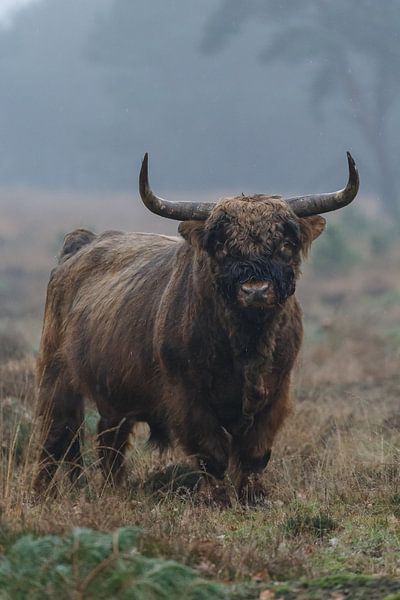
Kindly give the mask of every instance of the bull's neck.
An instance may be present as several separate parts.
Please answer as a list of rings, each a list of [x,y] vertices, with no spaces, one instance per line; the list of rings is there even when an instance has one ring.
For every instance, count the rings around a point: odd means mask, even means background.
[[[275,340],[282,314],[282,308],[267,309],[267,311],[259,310],[240,309],[228,307],[220,317],[222,322],[229,333],[232,347],[234,354],[244,362],[252,361],[255,359],[265,360],[272,359],[272,355],[275,347]]]
[[[246,362],[256,360],[266,360],[271,359],[275,346],[276,335],[285,310],[280,306],[266,310],[241,308],[233,304],[228,304],[218,291],[216,283],[206,265],[196,265],[193,271],[194,298],[198,307],[202,307],[201,313],[207,316],[206,322],[213,331],[221,331],[228,340],[235,357],[241,361]]]
[[[240,373],[242,378],[242,410],[246,425],[269,401],[269,393],[265,385],[265,376],[273,372],[276,359],[276,349],[281,328],[288,314],[285,306],[264,310],[246,310],[233,305],[229,305],[219,292],[213,276],[204,264],[193,263],[191,290],[193,294],[187,305],[190,312],[199,316],[200,329],[195,332],[206,341],[204,348],[208,356],[217,357],[221,352],[229,354],[223,358],[229,360],[230,355],[233,370]],[[236,425],[240,426],[241,418]]]

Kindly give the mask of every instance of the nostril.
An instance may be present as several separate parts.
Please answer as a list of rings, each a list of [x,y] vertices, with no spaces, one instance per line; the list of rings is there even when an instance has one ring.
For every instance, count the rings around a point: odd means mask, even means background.
[[[244,294],[250,296],[254,294],[263,295],[269,292],[271,288],[271,282],[266,282],[248,283],[240,285]]]
[[[257,290],[261,293],[265,293],[269,291],[271,287],[271,284],[268,282],[257,288]]]
[[[243,285],[242,284],[241,288],[243,292],[247,295],[250,295],[254,293],[254,288],[249,286]]]

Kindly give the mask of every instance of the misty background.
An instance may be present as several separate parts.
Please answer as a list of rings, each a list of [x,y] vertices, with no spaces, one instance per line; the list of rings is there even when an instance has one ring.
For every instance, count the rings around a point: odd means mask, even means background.
[[[178,224],[150,213],[138,198],[138,176],[143,153],[150,152],[150,179],[156,194],[176,199],[215,200],[223,196],[244,193],[298,194],[334,191],[344,186],[347,179],[346,149],[351,151],[360,170],[361,190],[352,206],[327,217],[328,228],[315,244],[299,285],[308,331],[327,321],[311,298],[319,299],[328,315],[346,314],[345,302],[359,304],[371,296],[399,301],[397,289],[400,246],[398,242],[400,171],[400,93],[399,62],[400,1],[393,0],[377,3],[373,0],[249,0],[151,0],[0,0],[0,332],[16,327],[35,349],[39,340],[47,281],[66,232],[81,226],[97,232],[114,229],[176,233]]]
[[[333,2],[282,0],[201,0],[154,0],[147,2],[124,0],[24,0],[2,2],[0,37],[0,186],[97,192],[121,191],[137,194],[137,174],[144,151],[150,152],[152,183],[159,193],[222,195],[226,193],[307,193],[333,190],[343,186],[347,176],[345,150],[352,151],[360,171],[363,192],[397,217],[398,207],[400,131],[399,91],[400,3],[396,0],[386,0],[383,5],[372,0],[337,0]]]

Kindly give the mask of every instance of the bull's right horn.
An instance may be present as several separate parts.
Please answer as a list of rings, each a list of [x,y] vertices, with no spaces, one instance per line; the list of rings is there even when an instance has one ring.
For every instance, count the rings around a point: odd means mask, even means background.
[[[195,220],[201,221],[206,220],[214,206],[214,203],[202,203],[186,201],[169,201],[156,196],[152,191],[149,184],[148,173],[148,153],[146,153],[143,159],[139,179],[139,189],[142,200],[146,207],[152,212],[163,217],[180,221]]]
[[[345,188],[336,192],[323,194],[289,198],[285,199],[295,213],[301,217],[305,217],[336,210],[341,208],[351,203],[357,194],[359,187],[359,177],[356,165],[350,153],[351,152],[347,152],[348,165],[349,169],[349,176],[347,184]]]

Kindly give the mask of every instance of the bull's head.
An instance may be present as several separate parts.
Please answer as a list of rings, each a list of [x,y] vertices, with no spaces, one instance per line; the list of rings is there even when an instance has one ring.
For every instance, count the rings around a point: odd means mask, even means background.
[[[243,196],[223,199],[216,203],[173,202],[157,197],[151,190],[148,179],[148,154],[144,158],[140,174],[140,192],[143,202],[152,212],[168,218],[184,221],[179,227],[180,234],[207,260],[217,286],[223,297],[228,303],[245,308],[266,309],[281,305],[294,293],[296,280],[299,274],[301,255],[306,254],[313,240],[321,234],[325,226],[325,219],[317,214],[336,210],[350,203],[356,196],[359,186],[358,173],[352,156],[348,152],[349,178],[345,189],[333,193],[290,198],[286,199],[276,196],[257,195],[249,197]]]

